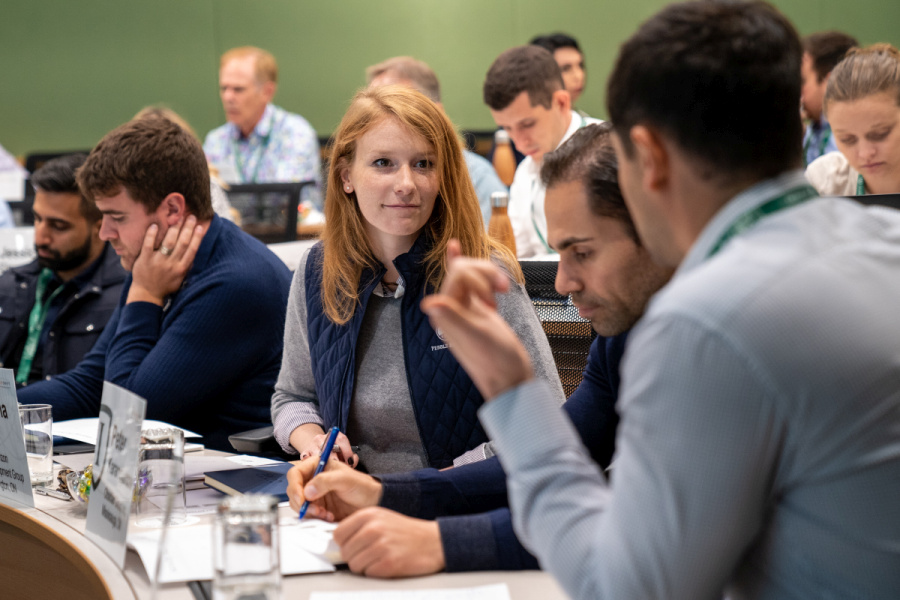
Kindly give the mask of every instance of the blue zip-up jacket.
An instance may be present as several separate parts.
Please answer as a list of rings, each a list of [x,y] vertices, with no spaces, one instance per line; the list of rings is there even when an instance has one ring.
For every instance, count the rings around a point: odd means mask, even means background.
[[[451,466],[455,458],[488,440],[478,420],[477,410],[483,403],[483,399],[474,384],[450,352],[429,352],[430,347],[444,344],[418,306],[427,292],[422,263],[429,244],[427,236],[421,234],[408,253],[397,257],[393,262],[407,286],[401,304],[401,321],[405,366],[417,425],[429,466],[438,469]],[[310,356],[319,408],[326,429],[336,425],[346,430],[354,387],[357,340],[369,298],[385,272],[384,266],[377,272],[367,269],[363,271],[360,282],[360,303],[349,322],[343,325],[336,325],[324,314],[321,296],[322,266],[322,245],[318,244],[311,249],[307,262],[305,285]]]
[[[49,379],[74,368],[95,344],[117,306],[127,274],[121,266],[118,257],[109,244],[105,244],[89,275],[90,268],[67,284],[76,287],[69,294],[67,290],[54,302],[59,305],[54,319],[49,312],[44,327],[42,345],[39,353],[41,364],[36,363],[34,371]],[[23,346],[28,334],[28,321],[35,302],[35,288],[42,268],[36,260],[26,265],[9,269],[0,278],[0,367],[18,369]]]

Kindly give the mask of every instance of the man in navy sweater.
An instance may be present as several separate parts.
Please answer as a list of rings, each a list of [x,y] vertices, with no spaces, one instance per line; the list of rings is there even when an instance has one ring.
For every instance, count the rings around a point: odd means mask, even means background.
[[[106,135],[89,156],[78,175],[78,186],[103,214],[100,239],[110,242],[129,274],[116,310],[91,352],[73,370],[53,380],[32,385],[18,393],[21,403],[51,403],[55,420],[98,416],[103,380],[119,385],[147,399],[146,417],[166,421],[201,433],[208,447],[228,450],[227,435],[269,423],[269,402],[280,365],[290,273],[286,266],[261,243],[214,215],[211,204],[208,168],[201,145],[176,125],[164,119],[144,119],[125,124]]]
[[[585,126],[545,159],[541,174],[547,188],[546,201],[549,240],[560,255],[556,286],[559,293],[571,296],[581,315],[589,320],[600,336],[593,342],[581,385],[565,403],[565,409],[594,460],[605,468],[611,462],[618,419],[615,408],[619,384],[619,366],[628,330],[639,319],[649,298],[666,283],[672,272],[653,263],[638,238],[618,187],[616,159],[609,138],[610,126],[604,123]],[[334,461],[327,471],[310,481],[317,459],[307,460],[289,473],[288,493],[295,510],[308,498],[313,502],[308,514],[342,521],[334,535],[352,571],[380,577],[412,576],[439,571],[502,570],[538,568],[537,560],[520,545],[513,531],[507,501],[506,477],[496,458],[445,471],[430,469],[371,478]]]

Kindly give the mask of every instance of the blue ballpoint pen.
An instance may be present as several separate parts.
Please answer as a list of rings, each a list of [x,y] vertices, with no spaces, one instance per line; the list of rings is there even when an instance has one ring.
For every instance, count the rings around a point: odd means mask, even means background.
[[[313,477],[319,475],[324,469],[330,457],[340,429],[335,425],[331,429],[320,456],[320,460],[315,470]],[[298,518],[302,520],[307,512],[309,505],[309,500],[306,500],[300,509]]]

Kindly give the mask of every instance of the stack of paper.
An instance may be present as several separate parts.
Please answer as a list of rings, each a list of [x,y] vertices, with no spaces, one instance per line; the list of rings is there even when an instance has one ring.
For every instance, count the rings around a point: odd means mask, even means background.
[[[83,418],[56,422],[53,423],[53,435],[64,437],[84,443],[95,444],[97,440],[99,424],[99,418]],[[185,440],[190,438],[199,439],[203,437],[199,434],[158,420],[144,419],[141,429],[158,428],[176,428],[184,431]],[[185,442],[185,453],[204,449],[203,444]]]

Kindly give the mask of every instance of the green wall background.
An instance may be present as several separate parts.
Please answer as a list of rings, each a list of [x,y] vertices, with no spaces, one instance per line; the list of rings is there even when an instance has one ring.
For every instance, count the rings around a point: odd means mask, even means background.
[[[526,42],[535,34],[563,30],[575,36],[582,44],[588,67],[588,86],[578,106],[597,117],[604,117],[604,84],[619,45],[650,15],[667,3],[663,0],[351,0],[81,0],[4,0],[0,36],[0,141],[13,154],[92,147],[105,132],[132,117],[142,106],[163,102],[184,116],[201,135],[224,121],[217,93],[218,55],[232,46],[251,44],[269,49],[280,61],[280,85],[275,103],[305,116],[322,136],[329,134],[338,123],[352,94],[363,82],[364,67],[391,56],[409,54],[428,62],[441,78],[445,108],[459,128],[490,129],[493,123],[480,98],[483,76],[492,61],[503,49]],[[855,35],[864,45],[882,40],[900,46],[900,1],[890,0],[774,0],[803,34],[834,27]]]

